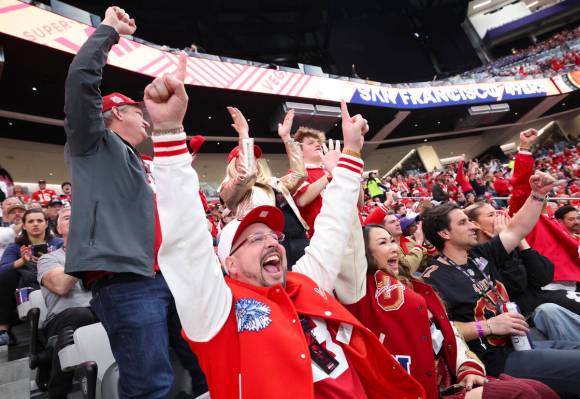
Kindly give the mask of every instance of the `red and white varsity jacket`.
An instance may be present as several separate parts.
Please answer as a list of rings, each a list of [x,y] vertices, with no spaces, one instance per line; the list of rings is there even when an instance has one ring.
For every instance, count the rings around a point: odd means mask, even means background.
[[[333,181],[327,186],[322,209],[316,221],[316,232],[302,257],[293,268],[296,273],[288,273],[286,286],[261,287],[248,285],[223,277],[218,260],[213,250],[212,239],[206,227],[205,216],[197,190],[199,184],[197,175],[190,165],[191,160],[185,143],[185,134],[154,136],[155,162],[154,172],[163,240],[159,253],[159,264],[174,297],[183,328],[183,334],[197,354],[208,381],[212,399],[249,398],[314,399],[314,383],[310,355],[298,314],[324,319],[334,342],[338,342],[350,365],[356,372],[363,385],[368,398],[425,398],[424,390],[395,360],[372,333],[366,329],[329,294],[340,270],[344,249],[351,234],[350,228],[355,221],[360,176],[363,168],[362,160],[343,154],[333,174]]]
[[[411,286],[405,285],[382,271],[377,271],[372,275],[367,273],[367,291],[365,296],[356,303],[346,306],[364,325],[377,335],[388,349],[408,371],[414,377],[425,387],[428,399],[439,399],[439,392],[428,312],[431,312],[433,320],[443,336],[443,342],[440,350],[448,369],[454,380],[460,381],[468,374],[485,375],[485,368],[477,356],[470,351],[460,334],[449,320],[443,305],[432,287],[418,281],[413,281]]]

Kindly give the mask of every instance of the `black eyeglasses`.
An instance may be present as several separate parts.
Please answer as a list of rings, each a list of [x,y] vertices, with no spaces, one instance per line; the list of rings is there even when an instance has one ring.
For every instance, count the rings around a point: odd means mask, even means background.
[[[264,243],[268,237],[280,243],[284,241],[285,235],[280,232],[271,231],[267,233],[257,233],[249,235],[248,237],[241,242],[234,248],[230,252],[230,256],[241,247],[246,243],[252,244],[257,243]]]

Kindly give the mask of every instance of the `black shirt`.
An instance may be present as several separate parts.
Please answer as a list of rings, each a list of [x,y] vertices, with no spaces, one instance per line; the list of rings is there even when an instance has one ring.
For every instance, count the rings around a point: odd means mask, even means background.
[[[424,273],[423,278],[436,289],[446,304],[450,320],[464,322],[472,322],[478,320],[482,322],[501,313],[498,308],[503,303],[509,301],[509,297],[505,288],[501,282],[497,281],[498,269],[509,257],[498,235],[488,242],[472,248],[469,253],[469,262],[465,265],[451,266],[434,259]],[[469,347],[485,364],[488,375],[496,376],[503,372],[507,355],[513,350],[509,336],[488,336],[483,338],[478,338],[468,342]]]

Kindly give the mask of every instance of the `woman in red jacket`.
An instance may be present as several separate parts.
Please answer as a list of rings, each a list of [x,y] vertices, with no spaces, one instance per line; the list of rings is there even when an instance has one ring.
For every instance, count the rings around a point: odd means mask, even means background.
[[[435,399],[440,397],[455,398],[490,398],[555,398],[559,397],[548,387],[537,381],[513,378],[504,374],[498,379],[486,378],[484,366],[474,353],[469,350],[462,336],[448,318],[443,304],[431,286],[414,277],[403,267],[399,265],[397,245],[382,225],[366,225],[363,230],[367,263],[366,286],[366,295],[357,302],[346,306],[362,323],[374,333],[410,374],[424,386],[428,399]],[[339,299],[342,293],[337,292]]]

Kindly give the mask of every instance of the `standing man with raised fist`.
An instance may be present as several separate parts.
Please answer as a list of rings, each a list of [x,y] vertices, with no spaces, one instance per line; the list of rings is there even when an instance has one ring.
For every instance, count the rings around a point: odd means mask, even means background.
[[[103,22],[81,48],[70,66],[65,87],[65,129],[67,136],[66,152],[71,170],[75,203],[72,213],[65,271],[82,279],[85,286],[91,289],[93,296],[91,305],[107,332],[120,375],[120,398],[165,399],[171,390],[173,378],[168,349],[170,345],[174,348],[183,364],[193,377],[194,393],[196,386],[203,392],[204,381],[196,360],[180,334],[181,327],[176,313],[174,300],[157,265],[157,253],[161,240],[151,177],[135,147],[147,138],[148,123],[144,118],[141,104],[120,93],[113,93],[102,98],[99,89],[108,53],[121,35],[133,34],[136,29],[135,21],[121,8],[111,6],[106,12]],[[179,63],[183,74],[186,60],[182,58]],[[156,128],[164,128],[160,122]]]

